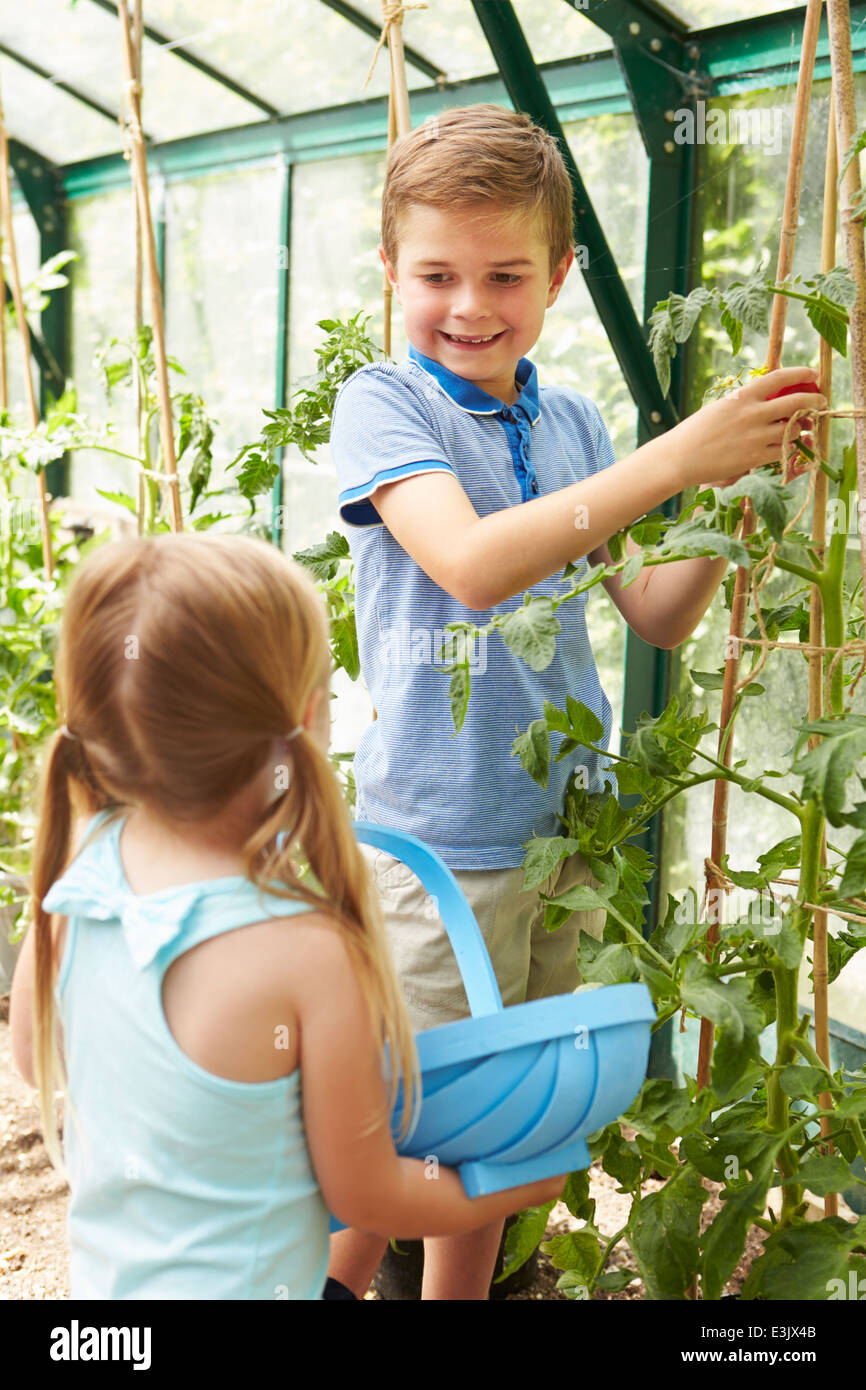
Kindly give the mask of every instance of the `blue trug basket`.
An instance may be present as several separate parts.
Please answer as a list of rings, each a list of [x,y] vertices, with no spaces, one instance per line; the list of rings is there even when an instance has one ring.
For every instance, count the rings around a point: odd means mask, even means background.
[[[391,1119],[398,1154],[457,1168],[467,1195],[472,1198],[589,1167],[591,1161],[585,1138],[619,1117],[634,1100],[645,1078],[652,1020],[657,1016],[647,987],[639,983],[621,984],[540,999],[505,1008],[477,920],[452,871],[435,851],[415,836],[369,821],[354,821],[356,838],[403,861],[436,900],[460,969],[472,1016],[415,1034],[422,1079],[422,1105],[406,1138],[396,1140],[403,1109],[402,1083]],[[331,1232],[345,1228],[332,1214]]]

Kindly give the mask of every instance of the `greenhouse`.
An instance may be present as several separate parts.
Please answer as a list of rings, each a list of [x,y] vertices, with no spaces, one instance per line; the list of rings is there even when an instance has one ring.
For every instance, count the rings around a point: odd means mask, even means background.
[[[866,659],[862,503],[866,476],[866,3],[850,0],[366,0],[30,0],[0,22],[0,1067],[4,1209],[0,1295],[11,1300],[218,1299],[521,1300],[815,1302],[866,1296]],[[356,1138],[378,1095],[377,1055],[387,1084],[377,1137]]]

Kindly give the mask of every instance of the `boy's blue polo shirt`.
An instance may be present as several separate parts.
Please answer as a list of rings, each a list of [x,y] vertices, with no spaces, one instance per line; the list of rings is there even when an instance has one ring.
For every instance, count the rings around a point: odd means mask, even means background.
[[[525,357],[516,366],[519,399],[512,407],[410,347],[405,361],[365,364],[342,383],[335,402],[329,443],[338,478],[340,515],[347,524],[356,580],[355,611],[361,669],[378,716],[362,734],[355,757],[356,816],[414,834],[435,849],[452,869],[504,869],[522,864],[530,838],[563,833],[557,817],[572,770],[583,764],[589,792],[603,790],[605,775],[617,790],[611,761],[580,747],[558,762],[553,760],[565,735],[552,731],[549,783],[542,789],[511,751],[514,739],[544,714],[545,699],[565,710],[567,694],[589,706],[604,725],[600,746],[608,748],[612,708],[600,684],[585,621],[586,593],[561,604],[554,612],[560,626],[552,662],[539,672],[510,650],[497,630],[477,643],[470,660],[471,689],[463,727],[455,735],[447,676],[436,654],[447,637],[446,623],[462,620],[485,626],[495,613],[510,613],[524,606],[522,592],[486,611],[466,608],[431,579],[391,535],[369,498],[387,480],[441,470],[455,474],[480,517],[582,481],[616,460],[610,438],[595,403],[571,388],[538,385],[536,367]],[[560,571],[529,590],[534,595],[555,595],[571,586]]]

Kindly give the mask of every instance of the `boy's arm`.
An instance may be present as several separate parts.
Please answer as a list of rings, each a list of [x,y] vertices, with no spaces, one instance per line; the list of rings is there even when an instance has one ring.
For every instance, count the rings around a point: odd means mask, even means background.
[[[646,444],[631,455],[590,477],[549,494],[480,518],[457,478],[440,472],[414,476],[379,486],[370,499],[392,535],[430,577],[466,607],[482,611],[528,589],[605,544],[609,537],[684,488],[679,450],[668,434]]]
[[[671,650],[680,645],[694,630],[705,613],[726,573],[728,562],[725,557],[696,557],[644,568],[627,588],[622,588],[621,573],[603,579],[602,584],[630,628],[646,642],[658,648]],[[605,543],[587,556],[589,565],[613,563]],[[625,552],[629,555],[639,552],[640,547],[627,535]],[[695,514],[704,508],[695,508]]]
[[[607,539],[692,485],[723,486],[761,465],[778,462],[787,416],[800,409],[826,407],[825,397],[808,393],[789,395],[783,403],[770,395],[816,374],[811,368],[792,367],[769,372],[725,397],[708,403],[673,429],[585,479],[554,492],[480,518],[457,478],[444,471],[407,477],[378,486],[370,498],[385,526],[432,580],[471,610],[485,611],[529,589],[583,557],[605,558]],[[656,646],[675,647],[694,629],[720,583],[725,567],[722,559],[699,557],[649,569],[623,592],[618,575],[603,582],[634,631]]]

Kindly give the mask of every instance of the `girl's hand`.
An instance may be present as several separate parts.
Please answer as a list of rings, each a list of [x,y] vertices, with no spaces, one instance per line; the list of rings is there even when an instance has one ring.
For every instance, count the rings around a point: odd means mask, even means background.
[[[718,400],[710,402],[671,430],[668,437],[676,447],[683,488],[694,485],[727,486],[761,465],[779,461],[786,422],[795,411],[812,406],[819,410],[827,407],[826,397],[812,390],[793,393],[781,399],[769,399],[780,391],[801,382],[817,380],[817,373],[813,368],[790,367],[763,374]],[[811,418],[803,417],[795,427],[795,437],[812,426]],[[738,471],[730,473],[731,463],[738,467]],[[797,472],[791,473],[789,464],[788,482]]]

